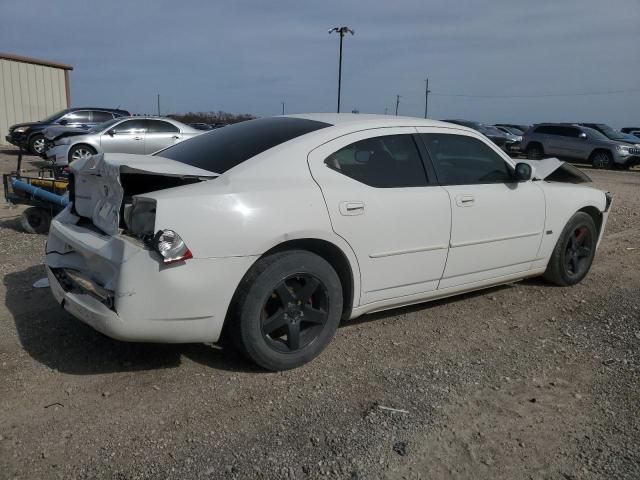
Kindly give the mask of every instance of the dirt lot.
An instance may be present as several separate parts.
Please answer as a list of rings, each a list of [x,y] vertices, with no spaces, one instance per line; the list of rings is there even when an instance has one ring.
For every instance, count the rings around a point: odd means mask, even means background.
[[[153,345],[120,343],[104,337],[59,309],[47,289],[32,289],[33,282],[42,277],[45,237],[20,233],[17,219],[21,209],[0,208],[0,478],[173,478],[324,478],[367,479],[506,478],[585,479],[640,478],[640,172],[587,171],[597,187],[610,190],[616,196],[607,231],[590,275],[576,288],[560,288],[532,280],[457,298],[369,316],[344,324],[326,352],[309,366],[285,373],[264,373],[234,353],[206,345]],[[0,171],[13,168],[15,153],[0,153]]]

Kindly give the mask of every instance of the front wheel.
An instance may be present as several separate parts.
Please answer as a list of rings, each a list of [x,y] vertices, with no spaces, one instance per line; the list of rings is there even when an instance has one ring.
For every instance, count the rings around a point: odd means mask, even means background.
[[[579,283],[588,273],[593,262],[598,237],[596,227],[592,217],[584,212],[577,212],[569,221],[561,234],[555,247],[544,275],[544,279],[561,286],[569,286]]]
[[[86,145],[76,145],[72,147],[69,151],[68,158],[69,163],[79,159],[86,158],[95,154],[97,152],[93,148]]]
[[[527,147],[525,154],[526,152],[527,159],[532,160],[541,160],[543,156],[543,150],[541,146],[537,144],[532,144]]]
[[[310,252],[299,250],[292,250],[274,254],[259,260],[241,282],[234,305],[234,313],[230,319],[234,342],[245,355],[265,369],[275,371],[296,368],[312,360],[326,347],[335,334],[341,318],[343,301],[340,279],[331,265],[324,259]]]
[[[45,142],[44,136],[40,134],[37,134],[32,136],[29,140],[28,148],[30,152],[36,155],[40,155],[44,152]]]
[[[598,151],[593,154],[591,158],[592,162],[592,167],[600,169],[609,169],[613,168],[613,161],[612,157],[610,153],[605,151]]]

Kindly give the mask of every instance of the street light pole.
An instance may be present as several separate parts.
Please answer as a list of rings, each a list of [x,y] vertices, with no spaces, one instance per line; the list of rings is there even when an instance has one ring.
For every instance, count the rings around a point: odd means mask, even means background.
[[[400,97],[402,97],[398,94],[396,95],[396,99],[395,116],[399,115],[398,114],[398,109],[400,101]]]
[[[341,91],[341,81],[342,59],[343,39],[347,32],[354,35],[355,31],[346,26],[341,27],[334,27],[327,32],[330,34],[334,32],[339,33],[339,61],[338,84],[337,113],[340,113]]]
[[[428,76],[425,81],[426,82],[425,95],[425,111],[424,116],[425,120],[427,118],[428,110],[428,97],[430,92],[429,87],[429,81]]]
[[[285,101],[281,102],[282,106],[282,115],[285,115],[285,102],[283,102]]]

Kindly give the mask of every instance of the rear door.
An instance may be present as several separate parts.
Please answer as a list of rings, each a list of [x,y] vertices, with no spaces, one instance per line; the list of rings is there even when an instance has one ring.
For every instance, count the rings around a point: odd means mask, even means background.
[[[120,122],[106,132],[102,134],[100,142],[102,150],[106,153],[124,153],[145,154],[145,143],[146,121],[143,119],[132,119]]]
[[[158,119],[148,119],[145,139],[145,153],[150,154],[167,147],[181,140],[182,136],[178,127],[169,122]]]
[[[323,193],[334,231],[348,242],[357,257],[361,273],[361,304],[432,291],[436,289],[443,272],[446,259],[450,232],[451,211],[447,192],[435,183],[434,174],[427,174],[416,143],[415,128],[373,129],[350,134],[329,142],[313,150],[308,157],[311,172]]]
[[[545,219],[545,200],[542,190],[532,181],[514,182],[511,163],[494,147],[484,140],[460,131],[429,128],[418,128],[434,166],[440,183],[448,193],[452,214],[452,223],[449,253],[444,272],[439,288],[443,289],[470,284],[529,270],[532,261],[536,259],[543,232]]]

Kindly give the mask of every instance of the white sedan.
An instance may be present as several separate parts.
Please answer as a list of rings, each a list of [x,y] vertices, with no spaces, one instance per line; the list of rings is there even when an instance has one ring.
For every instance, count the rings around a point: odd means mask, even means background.
[[[588,272],[604,230],[611,201],[610,195],[583,184],[590,180],[577,169],[555,159],[516,163],[480,133],[461,126],[422,119],[368,115],[307,114],[252,120],[207,133],[150,155],[99,154],[73,162],[69,206],[52,221],[45,254],[52,295],[68,312],[107,335],[120,340],[159,342],[215,342],[227,334],[250,359],[268,370],[298,367],[318,355],[332,339],[341,319],[354,318],[367,313],[432,300],[539,275],[563,287],[581,281]]]

